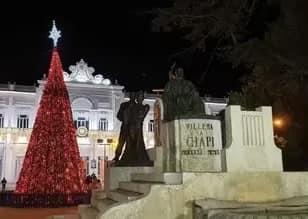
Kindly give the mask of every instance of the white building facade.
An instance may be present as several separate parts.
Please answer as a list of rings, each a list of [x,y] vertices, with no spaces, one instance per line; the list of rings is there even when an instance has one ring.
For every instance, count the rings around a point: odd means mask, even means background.
[[[106,160],[110,160],[114,157],[114,153],[117,143],[121,123],[116,117],[117,112],[121,103],[127,100],[123,91],[124,87],[116,84],[112,84],[109,79],[104,79],[102,75],[98,74],[94,75],[94,68],[88,66],[84,60],[82,60],[69,67],[70,73],[64,72],[64,79],[66,83],[70,98],[73,115],[74,123],[77,129],[76,133],[81,157],[84,162],[84,167],[88,175],[94,173],[99,176],[103,176],[104,167],[103,162]],[[0,177],[6,177],[9,187],[14,188],[20,172],[35,119],[36,114],[46,79],[38,80],[38,86],[21,86],[14,84],[0,85]],[[145,143],[147,148],[154,147],[154,116],[153,107],[157,95],[152,95],[146,94],[144,104],[150,104],[150,110],[144,121],[144,133]],[[226,107],[226,99],[215,99],[205,98],[205,104],[206,114],[213,115],[218,113]]]

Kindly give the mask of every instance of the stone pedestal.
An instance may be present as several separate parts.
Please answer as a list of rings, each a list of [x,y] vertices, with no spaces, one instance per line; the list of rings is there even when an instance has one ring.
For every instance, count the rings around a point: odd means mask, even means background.
[[[228,106],[225,112],[226,134],[226,147],[225,151],[226,155],[226,162],[225,167],[227,172],[236,171],[281,171],[283,170],[281,150],[275,145],[274,141],[272,117],[272,112],[271,107],[261,107],[256,109],[256,111],[242,111],[240,106]]]
[[[163,172],[220,172],[222,169],[222,147],[221,124],[219,119],[181,119],[162,123],[161,132],[161,137],[163,148]]]
[[[199,219],[206,218],[210,219],[223,218],[240,218],[244,219],[248,218],[259,219],[264,219],[268,218],[275,219],[279,219],[308,218],[308,214],[307,210],[308,198],[305,196],[300,197],[290,198],[285,200],[272,202],[263,202],[259,203],[255,202],[246,202],[230,201],[210,199],[197,200],[194,204],[194,219]]]
[[[119,187],[119,183],[120,181],[127,182],[131,181],[131,178],[132,174],[137,173],[152,173],[155,171],[154,167],[108,167],[106,171],[106,175],[105,190],[108,191],[113,190]]]

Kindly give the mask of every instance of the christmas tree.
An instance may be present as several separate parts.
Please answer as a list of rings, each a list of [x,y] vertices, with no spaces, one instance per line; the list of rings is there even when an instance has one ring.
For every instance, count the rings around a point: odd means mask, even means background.
[[[60,37],[60,31],[57,30],[54,23],[50,36],[54,41],[54,48],[52,52],[52,56],[47,81],[41,99],[26,154],[16,187],[15,193],[30,194],[61,194],[65,195],[85,192],[85,187],[82,172],[82,166],[76,136],[75,128],[73,124],[72,113],[68,92],[64,82],[62,66],[58,51],[56,47],[58,38]]]

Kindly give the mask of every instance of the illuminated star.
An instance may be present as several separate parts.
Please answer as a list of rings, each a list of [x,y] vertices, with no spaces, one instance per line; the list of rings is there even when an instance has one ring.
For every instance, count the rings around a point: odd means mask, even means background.
[[[53,41],[54,47],[57,47],[57,44],[58,40],[61,36],[61,31],[59,31],[56,27],[55,20],[53,20],[53,24],[52,29],[50,32],[49,39],[50,37]]]

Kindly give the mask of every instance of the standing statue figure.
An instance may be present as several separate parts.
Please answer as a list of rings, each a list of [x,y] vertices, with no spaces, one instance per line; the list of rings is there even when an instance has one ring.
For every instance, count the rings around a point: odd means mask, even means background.
[[[130,118],[130,114],[132,113],[132,110],[136,104],[136,100],[135,102],[136,97],[136,93],[134,92],[130,92],[129,95],[130,100],[121,104],[119,110],[117,114],[117,118],[122,122],[120,130],[120,136],[119,134],[118,144],[116,148],[115,155],[116,156],[112,159],[115,161],[118,161],[120,156],[121,156],[124,144],[125,144],[128,134]]]
[[[144,95],[142,91],[141,91],[136,94],[135,99],[136,97],[136,102],[127,105],[123,111],[123,114],[121,132],[123,132],[123,139],[121,139],[121,134],[120,132],[119,142],[118,146],[121,147],[121,151],[117,148],[116,158],[121,154],[123,145],[125,144],[125,148],[122,156],[120,160],[116,162],[115,166],[151,166],[152,164],[146,151],[145,146],[143,135],[143,121],[149,110],[149,104],[143,105]],[[120,113],[121,106],[119,111]]]
[[[144,93],[141,91],[139,91],[136,96],[136,103],[137,101],[136,108],[134,114],[136,117],[135,121],[136,129],[136,150],[137,156],[136,158],[139,164],[149,164],[150,159],[146,151],[143,133],[143,122],[146,116],[149,111],[150,107],[148,104],[143,104],[144,97]]]

